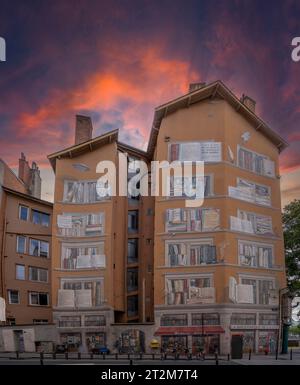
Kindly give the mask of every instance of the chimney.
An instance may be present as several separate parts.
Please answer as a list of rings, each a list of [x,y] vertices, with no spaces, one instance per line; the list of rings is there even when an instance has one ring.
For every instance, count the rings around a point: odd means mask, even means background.
[[[19,165],[18,176],[24,183],[29,194],[34,197],[39,198],[41,197],[41,182],[40,171],[36,163],[37,162],[32,162],[32,168],[30,168],[29,164],[23,152],[22,151],[19,161]]]
[[[248,96],[244,94],[243,94],[240,100],[241,100],[241,102],[253,112],[255,113],[255,111],[256,101]]]
[[[206,83],[204,82],[201,82],[197,83],[191,83],[189,86],[189,93],[202,88],[205,87]]]
[[[87,141],[91,139],[92,139],[92,132],[93,128],[91,118],[86,116],[78,115],[76,115],[75,139],[75,144],[79,144]]]

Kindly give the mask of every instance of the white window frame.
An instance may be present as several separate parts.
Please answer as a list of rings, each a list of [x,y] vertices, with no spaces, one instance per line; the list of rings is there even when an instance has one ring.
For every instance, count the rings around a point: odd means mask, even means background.
[[[35,257],[43,258],[48,259],[50,256],[50,242],[39,239],[33,238],[29,238],[29,247],[28,254]],[[39,242],[38,253],[38,255],[30,254],[30,248],[31,240],[34,240]],[[41,249],[41,242],[47,243],[48,245],[48,254],[46,258],[46,256],[42,256],[40,255]]]
[[[17,237],[17,248],[16,250],[18,254],[26,254],[27,246],[27,237],[23,235],[18,234]],[[24,251],[22,252],[20,252],[18,251],[19,247],[19,238],[21,237],[25,239],[24,247]]]
[[[28,274],[29,280],[29,281],[34,282],[44,283],[48,283],[49,279],[49,274],[48,269],[34,266],[29,266]],[[40,271],[42,270],[46,271],[47,277],[46,281],[42,280],[40,280]],[[36,280],[32,279],[31,274],[31,269],[37,269],[37,273],[38,279]]]
[[[15,289],[8,289],[7,294],[8,292],[8,300],[9,304],[15,305],[20,304],[20,291]],[[11,293],[12,291],[16,291],[18,294],[18,302],[16,303],[17,302],[12,302],[11,299]]]
[[[262,269],[266,268],[268,269],[273,267],[274,265],[275,256],[274,255],[274,246],[273,244],[258,242],[254,242],[250,240],[240,239],[238,239],[238,263],[239,265],[244,267],[248,265],[246,265],[241,263],[240,246],[240,244],[247,244],[252,246],[270,248],[272,251],[272,261],[271,266],[266,267],[262,266],[259,265],[259,258],[258,256],[257,264],[256,266],[252,265],[251,265],[248,267]]]
[[[19,218],[17,219],[24,221],[28,221],[29,217],[29,207],[22,204],[20,204],[19,207]],[[27,212],[27,216],[26,220],[22,219],[21,218],[21,208],[26,208]]]
[[[44,212],[34,208],[32,208],[31,211],[32,219],[32,223],[35,225],[43,226],[44,227],[48,227],[46,228],[50,227],[50,221],[51,223],[50,217],[50,213]],[[38,213],[40,216],[41,222],[39,223],[37,223],[33,222],[33,218],[34,212]],[[49,218],[49,223],[47,225],[43,225],[42,223],[42,215],[47,215]]]
[[[15,272],[16,280],[20,280],[22,281],[26,280],[26,270],[25,265],[17,263],[15,266]],[[18,278],[17,269],[19,267],[23,267],[24,271],[24,278]]]
[[[29,300],[29,304],[30,306],[45,307],[49,306],[50,302],[49,304],[49,293],[47,292],[31,291],[28,292]],[[33,304],[31,301],[31,295],[33,294],[38,294],[38,295],[42,294],[46,294],[47,296],[47,305]]]
[[[191,255],[191,247],[193,246],[197,246],[206,245],[215,246],[214,243],[214,239],[212,238],[200,238],[198,239],[190,239],[166,240],[165,243],[165,266],[169,267],[173,267],[194,266],[211,265],[212,264],[209,264],[191,265],[190,261]],[[187,264],[185,265],[171,265],[169,255],[169,245],[173,245],[171,244],[185,244],[187,257]]]

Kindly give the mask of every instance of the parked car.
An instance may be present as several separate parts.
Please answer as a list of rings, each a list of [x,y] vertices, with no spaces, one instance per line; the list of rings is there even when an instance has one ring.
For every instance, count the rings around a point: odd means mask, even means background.
[[[110,350],[106,347],[101,345],[95,345],[94,349],[93,347],[92,349],[92,353],[95,354],[110,354]]]

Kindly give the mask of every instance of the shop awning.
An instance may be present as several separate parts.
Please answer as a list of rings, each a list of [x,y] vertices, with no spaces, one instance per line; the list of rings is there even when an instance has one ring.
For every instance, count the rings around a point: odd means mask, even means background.
[[[193,326],[189,327],[161,327],[157,329],[154,335],[199,335],[203,334],[206,335],[215,334],[219,334],[224,333],[224,329],[220,326]]]

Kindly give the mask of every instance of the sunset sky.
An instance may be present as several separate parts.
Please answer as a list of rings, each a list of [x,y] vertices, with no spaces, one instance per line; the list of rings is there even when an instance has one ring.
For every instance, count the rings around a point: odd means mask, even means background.
[[[300,196],[300,62],[291,61],[291,39],[300,35],[300,1],[203,1],[199,0],[171,1],[158,0],[144,1],[86,1],[75,0],[63,1],[15,1],[0,0],[0,36],[5,38],[7,46],[7,62],[0,62],[0,157],[15,170],[21,150],[25,153],[28,159],[37,161],[42,171],[44,199],[52,200],[54,178],[46,155],[73,144],[75,115],[79,113],[91,116],[94,124],[94,137],[114,128],[120,128],[120,139],[140,148],[146,148],[155,107],[186,92],[190,82],[197,81],[211,82],[220,78],[238,97],[245,93],[257,100],[257,114],[291,144],[280,157],[281,161],[283,204]]]

